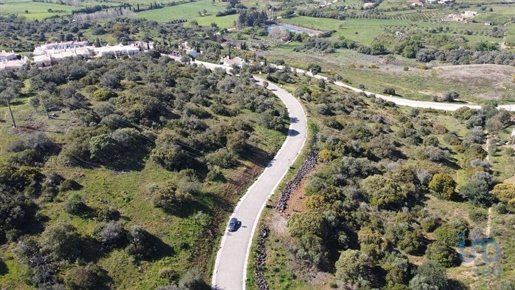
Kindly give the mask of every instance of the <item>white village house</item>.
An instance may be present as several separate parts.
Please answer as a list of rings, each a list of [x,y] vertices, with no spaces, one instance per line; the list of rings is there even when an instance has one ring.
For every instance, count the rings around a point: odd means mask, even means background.
[[[23,57],[23,58],[19,60],[17,59],[5,60],[1,60],[0,63],[0,71],[13,71],[18,70],[22,68],[27,64],[29,60],[27,57]]]
[[[222,62],[224,66],[231,66],[235,65],[239,67],[243,67],[246,63],[245,60],[239,57],[232,58],[232,59],[227,56],[224,58],[222,58],[221,62]]]
[[[47,67],[56,64],[61,59],[71,57],[81,57],[85,58],[100,57],[106,55],[113,55],[117,57],[127,55],[134,55],[143,50],[151,49],[155,46],[152,42],[148,43],[138,42],[128,45],[124,45],[120,44],[115,46],[108,45],[103,47],[98,47],[92,46],[86,41],[68,41],[70,42],[47,43],[35,48],[33,53],[34,57],[34,63],[39,67]]]
[[[15,60],[17,57],[14,51],[8,52],[7,52],[4,50],[3,49],[0,53],[0,61],[4,61]]]

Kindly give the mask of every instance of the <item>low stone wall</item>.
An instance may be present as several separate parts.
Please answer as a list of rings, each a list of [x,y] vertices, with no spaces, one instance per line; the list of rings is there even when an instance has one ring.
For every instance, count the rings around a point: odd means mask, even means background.
[[[269,290],[269,288],[263,273],[263,268],[265,264],[266,258],[266,252],[265,243],[270,231],[267,226],[263,226],[261,229],[257,247],[256,252],[256,256],[254,264],[254,271],[257,285],[259,290]]]
[[[287,204],[290,197],[293,191],[299,187],[303,179],[312,171],[316,164],[317,160],[317,153],[313,149],[309,154],[305,161],[300,168],[293,178],[293,179],[289,181],[281,192],[279,200],[276,204],[275,202],[274,208],[283,213],[286,211],[288,205]]]

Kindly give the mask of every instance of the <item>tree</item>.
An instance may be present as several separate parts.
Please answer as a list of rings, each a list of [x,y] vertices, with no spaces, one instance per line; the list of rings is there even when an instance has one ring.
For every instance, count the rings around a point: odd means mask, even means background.
[[[124,250],[135,259],[138,260],[147,260],[151,258],[157,251],[155,239],[151,234],[141,227],[136,225],[131,228],[129,235],[129,245]]]
[[[427,258],[438,263],[439,264],[444,267],[450,267],[457,266],[460,261],[458,253],[453,249],[440,241],[435,242],[430,244],[427,248],[425,253]]]
[[[381,234],[370,227],[364,227],[358,231],[358,240],[360,244],[361,252],[366,254],[372,258],[377,258],[382,256],[386,248],[386,244],[383,239]]]
[[[43,90],[44,89],[46,85],[45,81],[41,78],[41,73],[39,73],[39,74],[33,77],[30,82],[31,84],[31,90],[35,90],[37,92],[39,101],[38,103],[42,105],[46,116],[50,119],[50,115],[49,115],[47,107],[42,94],[41,95],[41,90]]]
[[[408,284],[411,274],[412,270],[412,266],[406,256],[400,254],[394,253],[388,253],[383,262],[381,266],[383,269],[387,271],[386,278],[387,285],[392,288],[387,289],[397,289],[392,287],[396,285],[404,285]],[[402,287],[398,289],[403,289]]]
[[[373,263],[367,255],[359,251],[349,249],[341,253],[339,258],[335,265],[336,271],[335,276],[337,283],[341,287],[349,287],[353,289],[355,288],[368,287],[372,286],[371,280],[373,280]]]
[[[465,184],[460,188],[459,193],[462,197],[468,200],[475,205],[479,205],[490,206],[494,200],[494,196],[489,192],[489,185],[485,180],[481,179],[472,179]]]
[[[79,266],[72,268],[68,270],[64,278],[65,284],[68,289],[75,290],[91,290],[98,289],[101,279],[101,270],[98,266],[94,265],[89,265],[85,266]]]
[[[429,188],[438,198],[447,200],[451,200],[455,193],[456,182],[454,180],[449,174],[443,173],[438,173],[433,176],[429,184]]]
[[[502,202],[505,203],[512,205],[515,205],[515,184],[507,183],[501,183],[496,185],[495,185],[492,191],[491,192],[494,196]]]
[[[299,259],[306,259],[313,262],[320,267],[326,266],[327,258],[327,251],[325,241],[325,237],[328,231],[326,222],[320,214],[314,214],[311,212],[305,212],[292,215],[288,222],[288,231],[291,237],[294,238],[294,243],[299,249],[296,254]]]
[[[155,191],[154,196],[152,200],[153,205],[158,208],[161,208],[167,211],[174,211],[176,210],[185,203],[191,200],[192,198],[191,194],[185,192],[177,189],[176,185],[172,183],[168,183],[165,185],[159,188]]]
[[[454,102],[459,96],[460,95],[456,92],[454,91],[450,91],[446,93],[445,92],[443,99],[443,101],[448,102]]]
[[[443,225],[439,227],[434,231],[434,235],[438,241],[442,242],[446,245],[450,247],[458,247],[460,238],[460,233],[467,237],[469,233],[469,226],[466,221],[461,219],[457,219]]]
[[[389,95],[396,95],[396,93],[395,89],[391,87],[388,87],[383,89],[383,93]]]
[[[390,206],[399,207],[403,205],[403,201],[407,198],[407,193],[401,186],[398,182],[394,182],[391,178],[383,175],[374,175],[368,177],[361,182],[361,188],[369,200],[372,205],[382,208]]]
[[[80,250],[82,242],[80,237],[75,227],[69,224],[61,222],[48,226],[42,234],[40,242],[41,250],[58,261],[61,260],[66,260],[71,262],[80,256]]]
[[[0,99],[7,103],[7,108],[11,117],[11,121],[13,128],[16,128],[16,121],[15,123],[13,112],[11,108],[11,102],[19,93],[24,84],[21,81],[5,75],[0,75]]]
[[[322,70],[321,66],[316,64],[310,64],[308,67],[308,71],[309,71],[314,75],[315,75],[321,72]]]
[[[409,286],[411,290],[444,290],[448,289],[449,284],[445,268],[441,266],[437,263],[430,260],[426,260],[422,265],[418,267],[417,271],[417,275],[410,281]]]

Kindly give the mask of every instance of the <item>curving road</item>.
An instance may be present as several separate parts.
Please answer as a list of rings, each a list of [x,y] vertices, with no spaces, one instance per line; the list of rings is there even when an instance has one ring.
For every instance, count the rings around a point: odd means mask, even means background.
[[[248,260],[253,237],[262,211],[267,201],[287,172],[290,166],[298,156],[305,143],[307,135],[307,121],[305,113],[300,103],[291,94],[274,84],[270,82],[268,88],[283,101],[288,109],[291,122],[288,135],[280,150],[264,171],[237,204],[231,217],[236,217],[241,222],[241,226],[233,233],[225,231],[221,241],[221,245],[218,251],[212,278],[212,286],[217,289],[232,290],[246,289],[246,277]],[[374,94],[378,97],[393,102],[397,105],[422,108],[431,108],[441,110],[453,111],[465,106],[479,110],[480,106],[476,105],[441,103],[409,100],[380,94]],[[196,61],[194,62],[211,69],[218,68],[223,68],[228,72],[231,68],[226,66]],[[338,81],[334,84],[357,92],[373,93],[347,85]],[[313,76],[310,72],[306,72],[300,69],[296,69],[297,73],[306,74],[315,78],[327,80],[327,77],[317,75]],[[497,107],[511,111],[515,111],[515,105],[502,105]],[[254,77],[262,85],[263,79]]]
[[[280,150],[258,178],[249,188],[237,204],[231,217],[235,217],[242,223],[235,232],[225,231],[217,254],[212,279],[212,286],[218,289],[231,290],[245,289],[247,265],[253,237],[262,211],[270,197],[286,174],[290,166],[298,156],[304,146],[307,136],[307,119],[302,106],[297,99],[285,90],[270,82],[267,88],[281,99],[288,109],[290,120],[288,135]],[[203,65],[208,68],[213,69],[219,67],[230,71],[229,67],[198,61],[194,62]],[[262,86],[264,80],[260,78],[254,77]]]
[[[363,92],[368,95],[373,94],[377,97],[394,103],[401,106],[404,106],[420,108],[430,108],[440,110],[450,111],[454,111],[462,107],[469,107],[475,109],[479,109],[482,107],[478,105],[461,104],[453,103],[444,103],[424,101],[420,101],[410,100],[398,97],[388,96],[367,91],[354,87],[350,86],[338,81],[333,83],[338,86],[346,88],[356,92]],[[327,77],[319,75],[312,75],[311,72],[307,72],[301,69],[295,69],[297,73],[304,74],[318,79],[322,79],[327,80]],[[499,105],[498,108],[501,109],[505,109],[509,111],[515,111],[515,105]],[[278,68],[283,68],[283,66],[275,66]]]

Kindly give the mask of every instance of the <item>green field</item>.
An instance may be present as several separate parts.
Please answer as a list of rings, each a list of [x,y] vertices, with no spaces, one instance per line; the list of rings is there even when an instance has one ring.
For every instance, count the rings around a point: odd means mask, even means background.
[[[234,24],[238,16],[236,15],[227,15],[229,16],[218,17],[214,16],[196,17],[191,20],[193,20],[197,21],[197,23],[201,26],[208,26],[212,24],[210,23],[215,23],[221,28],[229,28],[234,27]]]
[[[56,15],[63,15],[70,14],[74,7],[65,5],[61,5],[48,3],[30,2],[16,2],[12,1],[12,2],[5,4],[0,4],[0,15],[17,14],[20,16],[26,17],[29,20],[42,19]],[[48,12],[50,8],[52,12]]]
[[[332,37],[338,38],[342,36],[364,44],[368,44],[373,41],[375,37],[386,31],[392,32],[397,30],[406,31],[417,31],[434,28],[443,27],[449,27],[448,33],[441,33],[438,35],[445,34],[452,36],[464,33],[469,30],[479,34],[474,35],[466,35],[465,38],[472,44],[482,41],[499,42],[502,40],[488,36],[488,34],[493,28],[480,23],[444,22],[446,23],[422,22],[415,22],[404,20],[390,20],[368,19],[352,19],[340,20],[324,18],[316,18],[303,16],[287,19],[282,19],[281,22],[315,29],[326,30],[336,30]]]
[[[225,3],[212,3],[212,1],[200,1],[196,2],[188,3],[175,6],[152,10],[145,11],[137,13],[139,18],[144,18],[148,20],[152,20],[160,22],[165,22],[173,20],[182,19],[190,20],[196,18],[203,18],[200,14],[204,14],[204,9],[207,13],[206,17],[214,16],[217,12],[225,10]]]
[[[515,3],[511,4],[497,5],[487,5],[488,8],[492,8],[493,11],[488,11],[489,9],[485,11],[477,11],[479,12],[475,19],[476,21],[481,22],[492,22],[495,24],[500,25],[508,22],[515,14]]]

